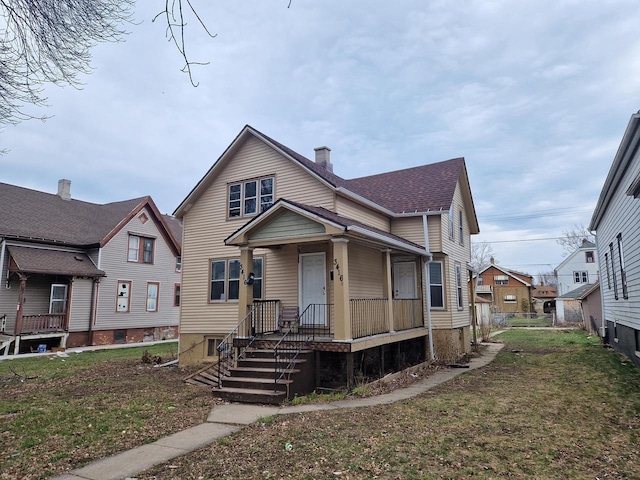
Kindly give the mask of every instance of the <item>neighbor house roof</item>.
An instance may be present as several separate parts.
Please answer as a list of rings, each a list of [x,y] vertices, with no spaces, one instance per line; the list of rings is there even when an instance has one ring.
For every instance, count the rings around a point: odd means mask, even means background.
[[[584,285],[562,295],[555,298],[559,299],[582,299],[597,285],[593,284],[584,284]]]
[[[179,217],[186,213],[194,202],[205,189],[224,160],[234,153],[249,135],[255,136],[301,166],[310,173],[327,185],[345,196],[368,202],[369,206],[380,210],[391,216],[409,214],[446,213],[452,204],[456,186],[459,179],[468,182],[464,158],[457,158],[441,162],[390,172],[347,180],[248,125],[246,125],[236,138],[176,209],[174,215]],[[475,210],[466,213],[470,219],[471,233],[478,233],[479,229]],[[473,206],[472,198],[468,197],[469,202]]]
[[[489,269],[494,268],[499,271],[512,278],[513,278],[528,287],[531,287],[532,285],[531,281],[533,277],[527,274],[522,273],[509,270],[505,269],[494,263],[492,263],[479,272],[477,275],[481,275]],[[526,280],[529,279],[529,281]]]
[[[11,256],[12,262],[10,266],[10,270],[28,274],[47,274],[68,275],[80,277],[98,277],[107,275],[101,269],[100,271],[86,254],[79,252],[64,251],[40,248],[35,248],[19,246],[7,246],[8,250]]]
[[[0,182],[0,237],[34,242],[82,247],[103,246],[126,222],[147,205],[167,233],[169,228],[149,196],[105,204],[96,204],[73,199],[64,199],[57,195],[8,184]],[[176,251],[180,251],[179,240],[172,235],[167,235],[169,242]]]

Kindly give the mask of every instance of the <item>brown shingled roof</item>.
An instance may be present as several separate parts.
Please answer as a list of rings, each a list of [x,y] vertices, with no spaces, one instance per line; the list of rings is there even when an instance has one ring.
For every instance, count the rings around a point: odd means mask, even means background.
[[[0,236],[11,238],[28,239],[52,243],[59,243],[78,246],[98,245],[127,215],[149,197],[144,197],[101,205],[75,200],[65,200],[56,195],[7,184],[0,182]]]
[[[15,246],[9,246],[8,249],[12,259],[12,269],[24,273],[71,275],[81,277],[94,277],[105,276],[105,272],[98,269],[86,254],[73,252],[46,249]]]

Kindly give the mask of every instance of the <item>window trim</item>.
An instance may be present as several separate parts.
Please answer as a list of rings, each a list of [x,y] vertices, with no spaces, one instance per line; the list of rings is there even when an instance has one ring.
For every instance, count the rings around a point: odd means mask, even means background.
[[[249,273],[255,270],[252,264],[252,270],[243,272],[243,268],[238,257],[231,257],[229,258],[213,258],[209,260],[209,276],[208,299],[208,303],[225,303],[229,302],[233,303],[238,302],[238,298],[229,298],[231,282],[238,282],[238,287],[237,291],[245,285],[244,282]],[[265,260],[263,256],[257,256],[253,258],[253,262],[260,261],[262,264],[262,275],[254,278],[254,284],[257,277],[261,281],[260,298],[255,297],[255,287],[252,288],[253,299],[262,299],[264,292],[264,270]],[[213,272],[213,263],[224,263],[224,278],[215,280],[212,278]],[[214,281],[222,284],[222,295],[225,298],[213,299],[212,296],[213,291],[212,286]],[[230,266],[231,262],[237,262],[239,266],[237,278],[230,278],[229,275],[231,270]]]
[[[612,272],[614,291],[614,297],[617,301],[619,298],[617,286],[617,280],[615,268],[614,257],[614,250],[613,243],[612,241],[609,245],[610,254],[611,258],[612,266]]]
[[[462,281],[461,265],[457,262],[455,265],[456,284],[456,288],[457,306],[458,310],[463,310],[464,308],[463,298]]]
[[[49,300],[49,314],[63,315],[67,313],[68,302],[69,288],[68,284],[56,283],[51,284]],[[64,294],[64,298],[60,299],[54,299],[53,293],[56,287],[63,287]],[[56,304],[61,303],[63,306],[63,311],[58,313],[53,313],[53,306],[55,300]]]
[[[574,283],[579,284],[584,284],[589,283],[589,278],[588,271],[583,270],[581,271],[573,271]]]
[[[444,260],[433,260],[429,262],[429,270],[432,264],[438,264],[440,269],[440,276],[441,278],[440,283],[434,283],[432,277],[430,269],[429,271],[429,286],[430,308],[434,310],[445,310],[446,308],[445,284],[444,273]],[[441,291],[441,295],[439,295],[442,305],[434,306],[433,302],[434,296],[432,291],[432,287],[440,287]]]
[[[176,307],[180,307],[181,301],[181,284],[179,283],[175,283],[174,286],[173,305]]]
[[[132,289],[132,280],[117,280],[116,285],[116,299],[115,312],[120,314],[121,313],[128,313],[131,311]],[[119,302],[118,300],[120,297],[127,298],[127,305],[125,310],[119,310]],[[128,293],[127,296],[119,295],[120,287],[123,283],[124,284],[128,285],[127,290]]]
[[[611,287],[610,271],[609,262],[609,256],[608,251],[604,253],[605,260],[605,264],[606,274],[608,288],[610,291]]]
[[[160,287],[160,282],[153,281],[151,282],[147,282],[146,292],[145,311],[150,313],[154,313],[159,311]],[[155,285],[156,289],[156,293],[155,297],[149,297],[150,291],[150,287]],[[149,308],[149,302],[151,299],[155,299],[155,307],[152,309]]]
[[[180,255],[176,256],[175,272],[180,273],[181,273],[182,267],[182,260],[181,255]]]
[[[454,231],[455,233],[454,224],[453,203],[450,207],[448,216],[449,220],[449,228],[448,226],[449,234],[449,238],[454,241]]]
[[[628,288],[627,284],[626,271],[624,259],[624,255],[622,241],[622,233],[618,233],[617,238],[618,255],[619,259],[621,278],[622,293],[624,299],[628,299]]]
[[[513,294],[505,294],[503,298],[503,303],[517,303],[517,295]]]
[[[141,235],[133,233],[129,233],[127,243],[127,261],[130,263],[138,263],[150,265],[154,265],[155,255],[155,251],[156,237]],[[150,261],[145,261],[145,254],[147,251],[145,248],[147,241],[151,242]],[[131,240],[133,239],[137,239],[137,247],[132,249]],[[136,252],[135,259],[131,255],[134,251]]]
[[[227,186],[227,197],[226,216],[227,220],[232,220],[242,218],[252,217],[257,215],[273,205],[275,197],[275,175],[266,175],[268,176],[257,177],[230,183]],[[252,183],[255,184],[255,196],[246,197],[247,185]],[[263,193],[263,183],[271,179],[271,189],[270,193]],[[253,211],[246,212],[246,201],[253,199],[255,207]],[[230,214],[235,210],[239,211],[237,215]],[[271,201],[264,201],[270,196]],[[232,199],[232,189],[234,190]],[[238,194],[238,198],[234,197]]]
[[[459,216],[458,214],[459,220],[459,228],[458,226],[459,234],[459,241],[460,245],[464,245],[464,237],[463,216],[463,210],[459,208]]]
[[[592,250],[587,250],[589,251],[585,251],[585,263],[595,263],[595,252]]]

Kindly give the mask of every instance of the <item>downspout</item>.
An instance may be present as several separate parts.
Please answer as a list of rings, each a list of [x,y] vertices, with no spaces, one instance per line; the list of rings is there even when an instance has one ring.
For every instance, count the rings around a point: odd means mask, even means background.
[[[600,326],[598,329],[598,334],[602,342],[606,344],[608,343],[607,329],[605,321],[605,317],[604,286],[603,280],[601,277],[602,267],[600,256],[600,250],[598,247],[597,235],[597,231],[593,231],[589,232],[594,236],[596,246],[596,250],[598,253],[598,276],[600,295],[601,312]]]
[[[427,215],[423,215],[423,225],[425,244],[425,248],[428,260],[425,264],[425,296],[427,303],[427,321],[429,341],[429,348],[430,360],[435,360],[433,338],[431,316],[431,307],[430,284],[430,276],[429,272],[430,270],[429,266],[432,260],[432,256],[429,249],[428,222]]]
[[[89,345],[93,345],[93,327],[96,319],[97,305],[97,297],[98,289],[100,282],[100,277],[94,277],[93,282],[91,296],[91,300],[89,317],[88,340]]]
[[[6,241],[3,237],[2,242],[0,248],[0,276],[3,276],[4,268],[3,270],[4,265],[5,253]],[[4,278],[2,278],[2,280],[2,284],[6,283]],[[3,286],[1,285],[0,285],[1,288]]]

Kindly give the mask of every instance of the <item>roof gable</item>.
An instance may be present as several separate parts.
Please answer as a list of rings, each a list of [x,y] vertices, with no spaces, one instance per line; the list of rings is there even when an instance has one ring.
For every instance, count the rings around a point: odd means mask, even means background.
[[[531,282],[524,280],[527,278],[532,278],[531,276],[524,274],[519,273],[504,269],[496,264],[491,264],[478,273],[479,276],[487,272],[492,269],[494,269],[514,279],[519,282],[528,287],[532,286]]]

